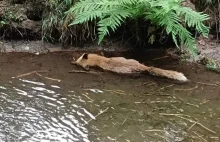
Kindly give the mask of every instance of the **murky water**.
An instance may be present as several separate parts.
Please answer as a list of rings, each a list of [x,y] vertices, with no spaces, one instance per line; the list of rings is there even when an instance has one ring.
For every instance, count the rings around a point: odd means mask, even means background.
[[[84,107],[87,103],[82,97],[79,93],[70,90],[66,92],[62,90],[59,86],[52,85],[48,86],[43,83],[19,79],[21,80],[16,80],[10,81],[5,85],[0,87],[1,92],[0,98],[1,104],[0,108],[1,112],[0,117],[0,140],[5,141],[69,141],[88,141],[88,131],[85,125],[87,119],[94,118],[94,116]]]
[[[69,58],[64,54],[63,56],[59,55],[31,56],[30,55],[24,56],[20,54],[16,56],[9,56],[4,54],[0,56],[1,65],[0,84],[0,142],[95,142],[181,142],[206,142],[220,142],[220,98],[219,75],[202,70],[198,73],[190,66],[182,66],[181,69],[193,82],[188,84],[175,84],[171,82],[166,82],[162,79],[147,76],[143,77],[131,77],[102,73],[100,75],[68,73],[72,68],[69,64],[72,58],[72,54]],[[46,73],[41,73],[44,76],[61,79],[62,81],[58,82],[33,74],[18,78],[11,78],[14,76],[26,73],[35,70],[51,70]],[[180,65],[173,65],[180,67]]]
[[[181,115],[181,112],[185,111],[187,105],[179,107],[176,97],[169,97],[166,99],[156,98],[146,101],[141,101],[140,98],[132,97],[134,99],[128,100],[127,96],[133,96],[128,92],[121,90],[109,90],[102,88],[93,88],[73,90],[64,88],[56,85],[49,85],[41,82],[23,79],[11,79],[10,81],[2,83],[0,87],[0,141],[11,142],[26,142],[51,141],[58,142],[62,141],[73,142],[106,141],[168,141],[174,142],[187,140],[188,136],[186,128],[191,128],[194,121],[190,116]],[[186,122],[172,118],[168,120],[162,118],[163,114],[165,117],[176,116],[188,120]],[[213,137],[212,141],[217,141],[219,140],[218,136]],[[209,134],[211,130],[205,129]],[[199,131],[205,128],[199,127]],[[219,111],[214,114],[218,116]],[[200,140],[199,138],[195,138],[195,140]],[[171,113],[175,110],[175,114]],[[192,120],[192,124],[188,123]]]
[[[0,141],[6,141],[10,142],[15,141],[17,142],[24,141],[30,142],[35,141],[66,141],[70,142],[83,141],[87,142],[96,140],[99,141],[100,139],[98,132],[103,128],[110,127],[114,127],[114,123],[101,126],[95,125],[90,125],[91,121],[96,121],[97,117],[105,113],[109,110],[114,108],[109,106],[110,102],[104,99],[106,95],[113,95],[108,93],[110,90],[102,91],[104,90],[94,89],[67,90],[56,85],[48,85],[41,82],[34,81],[23,79],[12,79],[0,87],[0,111],[1,109],[0,118]],[[110,136],[110,134],[102,140],[107,141],[117,140],[115,138]],[[120,90],[115,92],[120,94]],[[111,96],[115,98],[116,96]]]

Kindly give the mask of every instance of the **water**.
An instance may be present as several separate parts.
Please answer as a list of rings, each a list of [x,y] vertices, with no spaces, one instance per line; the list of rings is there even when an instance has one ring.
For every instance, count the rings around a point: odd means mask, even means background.
[[[0,142],[94,142],[175,142],[202,141],[219,142],[220,130],[220,122],[219,75],[202,70],[197,73],[192,66],[182,65],[177,65],[193,82],[186,84],[176,84],[172,82],[167,82],[162,79],[148,76],[134,77],[130,77],[106,73],[101,73],[100,75],[86,74],[70,74],[68,73],[72,68],[69,63],[67,56],[56,55],[34,56],[24,56],[20,54],[16,56],[0,55],[1,64],[0,93]],[[58,82],[32,74],[21,78],[11,78],[20,74],[27,73],[34,70],[51,70],[40,74],[48,77],[62,79]]]
[[[41,82],[34,81],[23,79],[11,79],[8,83],[4,83],[4,86],[0,86],[0,100],[1,104],[0,108],[1,112],[0,117],[0,141],[32,142],[39,141],[56,141],[81,142],[83,141],[88,142],[94,140],[100,140],[95,132],[99,132],[103,128],[112,127],[116,124],[109,124],[112,126],[107,126],[108,124],[102,126],[94,125],[89,125],[92,121],[96,121],[99,115],[103,115],[109,110],[114,108],[109,106],[110,102],[104,99],[105,95],[113,95],[107,89],[106,93],[102,90],[91,88],[92,89],[66,90],[56,85],[48,85]],[[108,135],[104,140],[107,141],[112,141],[115,139]],[[119,96],[111,96],[116,98]],[[90,131],[87,129],[90,126]]]
[[[23,79],[14,80],[5,85],[0,87],[0,98],[1,104],[0,108],[1,112],[0,117],[0,140],[3,141],[83,141],[88,142],[88,130],[86,124],[89,119],[95,119],[94,115],[87,110],[95,106],[90,104],[94,101],[88,97],[89,92],[84,92],[81,96],[79,92],[70,90],[66,92],[62,90],[59,86],[52,85],[48,86],[41,82],[37,82]],[[98,104],[94,109],[99,110]]]
[[[42,82],[28,80],[26,79],[12,79],[0,87],[0,111],[0,141],[9,142],[36,142],[40,141],[49,142],[51,141],[56,142],[79,142],[102,141],[168,141],[182,141],[187,138],[187,132],[184,127],[191,127],[187,123],[179,120],[177,123],[172,120],[164,121],[159,118],[155,118],[157,110],[151,109],[152,105],[159,103],[160,111],[164,109],[171,111],[170,105],[165,107],[159,98],[147,102],[149,103],[135,101],[139,99],[126,100],[126,95],[131,96],[123,90],[112,90],[92,88],[83,89],[67,90],[57,85],[49,85]],[[149,107],[147,112],[141,110],[147,106]],[[136,102],[134,104],[130,104],[129,102]],[[167,101],[172,102],[173,98]]]

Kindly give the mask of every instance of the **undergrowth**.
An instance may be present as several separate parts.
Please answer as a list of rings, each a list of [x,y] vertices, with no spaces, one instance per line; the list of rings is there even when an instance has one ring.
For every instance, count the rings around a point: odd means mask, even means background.
[[[217,41],[219,41],[220,25],[220,1],[218,0],[193,0],[193,1],[195,5],[196,10],[198,11],[202,11],[210,15],[210,18],[206,23],[211,29],[210,33],[215,36]]]
[[[155,25],[159,27],[163,27],[168,35],[171,35],[173,40],[178,48],[181,45],[183,45],[193,53],[197,52],[196,51],[195,40],[191,33],[187,29],[187,27],[192,27],[196,29],[199,33],[206,37],[208,36],[209,29],[202,23],[209,18],[208,15],[198,12],[194,11],[188,7],[181,6],[181,0],[163,0],[165,1],[157,0],[94,0],[81,0],[77,2],[68,10],[67,15],[75,18],[70,25],[76,25],[88,22],[89,21],[97,21],[98,30],[98,34],[99,38],[98,43],[102,41],[105,36],[109,35],[111,31],[115,32],[121,25],[127,19],[137,19],[141,18],[146,21],[150,21]]]
[[[73,44],[77,45],[79,43],[77,42],[82,42],[88,39],[88,38],[93,39],[95,39],[94,32],[94,26],[88,22],[85,22],[84,24],[72,26],[73,27],[69,27],[67,26],[71,23],[71,19],[73,19],[73,15],[67,15],[66,16],[65,11],[67,11],[74,5],[77,0],[51,0],[45,2],[45,6],[46,6],[45,10],[43,14],[42,25],[42,36],[44,40],[55,41],[56,41],[57,38],[58,40],[64,43],[67,42],[71,42],[72,45]]]
[[[64,43],[68,43],[77,45],[89,39],[94,41],[98,34],[98,43],[101,43],[106,36],[115,33],[123,34],[121,39],[125,37],[130,40],[132,37],[136,37],[131,40],[135,39],[136,43],[144,41],[143,46],[146,42],[153,43],[159,41],[158,37],[171,37],[175,43],[177,47],[185,47],[194,53],[196,51],[194,35],[190,33],[187,29],[194,29],[204,36],[207,37],[209,29],[202,23],[208,19],[208,15],[194,11],[188,7],[181,6],[181,0],[104,0],[30,0],[26,0],[27,7],[33,6],[36,9],[39,4],[43,6],[39,11],[40,15],[38,19],[42,20],[42,39],[50,41],[60,41]],[[0,26],[4,26],[10,24],[11,19],[12,19],[19,23],[19,18],[18,20],[13,17],[16,15],[5,12],[6,18],[0,20]],[[35,10],[29,9],[29,13],[31,10],[35,13]]]
[[[201,61],[204,66],[205,64],[206,69],[217,73],[220,73],[220,65],[214,60],[210,58],[206,57],[201,60]]]

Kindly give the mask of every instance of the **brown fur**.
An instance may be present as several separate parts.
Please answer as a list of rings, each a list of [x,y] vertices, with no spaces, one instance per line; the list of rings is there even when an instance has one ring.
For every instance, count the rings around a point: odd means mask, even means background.
[[[188,81],[186,77],[181,73],[175,71],[167,70],[159,69],[161,68],[149,67],[144,65],[135,60],[131,59],[126,59],[122,57],[117,57],[107,58],[103,56],[100,56],[96,54],[83,54],[83,55],[73,62],[72,63],[79,65],[85,69],[89,69],[89,67],[98,67],[108,71],[112,71],[112,72],[128,74],[137,73],[142,73],[147,72],[153,75],[167,78],[176,80],[183,81],[183,82]]]

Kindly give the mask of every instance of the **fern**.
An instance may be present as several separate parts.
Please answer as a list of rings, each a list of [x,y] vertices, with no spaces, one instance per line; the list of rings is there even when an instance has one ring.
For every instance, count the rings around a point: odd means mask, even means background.
[[[105,36],[110,34],[110,30],[115,31],[127,18],[134,19],[142,17],[146,20],[149,20],[156,25],[162,27],[166,29],[167,34],[171,34],[174,41],[177,47],[179,47],[178,43],[183,45],[192,51],[195,51],[196,47],[195,45],[195,41],[190,32],[182,25],[186,25],[189,27],[193,27],[202,35],[207,37],[209,30],[202,22],[208,19],[208,15],[198,12],[194,11],[190,8],[181,6],[181,0],[81,0],[75,4],[66,14],[74,14],[75,18],[70,25],[76,24],[80,24],[89,21],[98,20],[98,25],[97,23],[98,28],[99,40],[98,44],[102,41]]]

